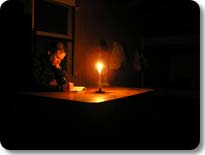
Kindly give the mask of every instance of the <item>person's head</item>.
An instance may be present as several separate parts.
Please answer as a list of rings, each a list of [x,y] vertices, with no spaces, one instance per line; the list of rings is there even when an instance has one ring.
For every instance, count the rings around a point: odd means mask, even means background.
[[[55,43],[51,43],[48,48],[48,52],[49,58],[50,61],[52,66],[54,66],[54,67],[59,69],[60,68],[60,64],[63,59],[64,59],[66,55],[66,51],[63,43],[59,42]]]

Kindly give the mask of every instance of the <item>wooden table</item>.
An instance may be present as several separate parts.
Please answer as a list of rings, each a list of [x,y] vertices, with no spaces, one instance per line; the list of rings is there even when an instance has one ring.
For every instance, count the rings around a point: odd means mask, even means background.
[[[141,136],[141,131],[144,131],[144,124],[141,119],[143,118],[143,122],[147,123],[150,118],[150,112],[144,99],[149,99],[149,95],[152,94],[153,89],[145,88],[106,87],[102,87],[105,93],[94,93],[98,90],[97,86],[96,88],[88,88],[84,91],[78,92],[28,92],[20,93],[16,98],[17,102],[13,103],[11,114],[11,121],[21,123],[24,128],[31,133],[35,132],[36,134],[31,134],[22,138],[22,134],[18,134],[24,130],[13,131],[10,141],[15,144],[19,142],[17,140],[21,138],[24,143],[23,145],[31,148],[36,148],[40,147],[45,148],[70,149],[110,148],[116,148],[123,147],[124,143],[127,143],[129,137],[139,138],[138,132]],[[27,128],[28,122],[33,127],[29,130]],[[37,140],[38,138],[38,143],[33,143]]]
[[[13,102],[6,102],[9,110],[4,117],[7,117],[7,124],[2,126],[7,132],[7,134],[2,134],[9,143],[20,149],[24,148],[31,149],[82,149],[80,150],[89,149],[156,149],[160,148],[167,149],[189,148],[197,143],[199,139],[199,122],[200,100],[185,98],[168,96],[156,96],[158,90],[154,89],[144,88],[107,87],[106,87],[102,87],[105,93],[100,94],[95,92],[99,88],[87,88],[87,90],[80,92],[25,92],[9,97],[16,100]],[[18,143],[20,139],[22,143]]]
[[[137,95],[154,91],[154,89],[146,88],[136,88],[118,87],[104,87],[103,89],[104,93],[97,93],[95,92],[99,89],[97,88],[87,88],[86,90],[78,92],[27,92],[23,94],[25,94],[43,97],[58,99],[66,100],[71,101],[76,101],[86,103],[99,103],[114,100],[126,97],[131,96]]]

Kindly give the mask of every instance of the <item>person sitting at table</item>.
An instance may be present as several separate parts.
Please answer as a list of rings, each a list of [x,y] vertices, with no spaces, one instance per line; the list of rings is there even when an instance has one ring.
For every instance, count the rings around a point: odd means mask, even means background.
[[[33,65],[33,72],[34,88],[35,90],[44,91],[69,91],[74,85],[74,83],[70,82],[70,80],[68,77],[67,73],[62,69],[61,65],[61,61],[65,58],[66,54],[66,52],[64,44],[60,42],[53,42],[49,44],[47,51],[47,53],[42,54],[39,56],[34,58]]]

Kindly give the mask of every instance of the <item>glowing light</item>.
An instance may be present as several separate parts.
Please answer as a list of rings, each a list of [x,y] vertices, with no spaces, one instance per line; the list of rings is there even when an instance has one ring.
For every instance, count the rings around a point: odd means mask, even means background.
[[[98,89],[97,93],[102,93],[105,91],[102,91],[102,87],[101,89],[102,85],[101,82],[102,84],[101,79],[101,74],[103,67],[103,63],[99,62],[97,62],[96,65],[97,70],[99,74],[98,73],[99,77],[98,75],[98,81],[99,91]]]
[[[97,68],[99,74],[101,74],[103,68],[103,64],[101,62],[97,62],[96,64],[96,68]]]

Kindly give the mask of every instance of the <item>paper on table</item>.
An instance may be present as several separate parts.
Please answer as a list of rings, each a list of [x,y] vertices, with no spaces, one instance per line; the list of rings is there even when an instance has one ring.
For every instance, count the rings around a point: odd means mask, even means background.
[[[86,89],[86,87],[82,86],[75,86],[71,89],[70,90],[70,91],[75,92],[82,91]]]

